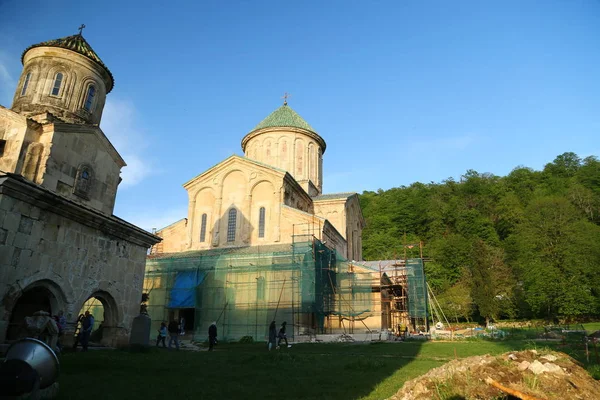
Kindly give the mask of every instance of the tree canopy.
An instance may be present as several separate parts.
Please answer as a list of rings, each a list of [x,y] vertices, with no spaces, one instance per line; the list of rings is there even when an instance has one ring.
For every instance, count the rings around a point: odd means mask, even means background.
[[[419,247],[407,248],[406,243],[423,243],[424,256],[430,260],[426,265],[427,279],[448,316],[455,319],[516,317],[563,318],[570,319],[600,314],[600,161],[593,156],[582,159],[574,153],[567,152],[558,156],[540,172],[519,165],[505,177],[469,170],[457,181],[451,178],[439,183],[414,183],[409,186],[374,192],[365,191],[360,197],[367,226],[363,233],[363,253],[366,260],[390,259],[419,256]]]

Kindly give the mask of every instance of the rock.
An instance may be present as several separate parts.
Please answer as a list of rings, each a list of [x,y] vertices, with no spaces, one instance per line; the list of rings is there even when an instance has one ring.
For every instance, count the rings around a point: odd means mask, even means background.
[[[527,370],[531,363],[525,360],[520,363],[519,362],[518,369],[519,371],[523,371]]]
[[[555,364],[551,363],[545,363],[544,366],[547,370],[548,372],[557,374],[562,375],[566,374],[565,373],[563,369],[559,366]]]
[[[556,361],[558,359],[555,355],[549,354],[548,355],[544,355],[539,358],[544,359],[551,362]]]
[[[508,359],[513,360],[517,360],[517,356],[515,356],[515,355],[511,353],[511,354],[508,355]],[[548,360],[551,361],[553,360]]]
[[[532,371],[535,375],[538,375],[548,371],[546,367],[541,363],[537,360],[535,360],[529,365],[528,369]]]

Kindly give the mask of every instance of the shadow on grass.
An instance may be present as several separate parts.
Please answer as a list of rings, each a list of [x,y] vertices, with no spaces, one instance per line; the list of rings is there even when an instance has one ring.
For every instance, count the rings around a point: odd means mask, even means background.
[[[406,379],[415,377],[442,363],[434,360],[415,360],[421,348],[421,342],[400,343],[344,344],[299,344],[289,348],[268,352],[263,344],[220,344],[215,352],[168,351],[156,348],[148,352],[106,351],[95,351],[62,355],[59,399],[90,399],[90,391],[108,399],[144,399],[176,396],[181,399],[193,398],[248,399],[340,399],[385,398],[395,393]]]

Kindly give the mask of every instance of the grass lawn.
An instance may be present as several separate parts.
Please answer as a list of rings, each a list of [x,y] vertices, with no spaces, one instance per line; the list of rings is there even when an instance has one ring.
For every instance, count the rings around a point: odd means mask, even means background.
[[[584,323],[583,325],[586,330],[588,333],[592,333],[597,331],[600,330],[600,322],[593,322],[591,323]]]
[[[456,356],[460,358],[487,353],[496,354],[511,350],[518,350],[527,346],[526,342],[500,342],[475,341],[471,342],[422,342],[355,344],[298,344],[289,349],[267,352],[265,344],[219,344],[215,352],[168,351],[154,348],[145,353],[121,351],[91,351],[87,353],[68,353],[61,356],[60,399],[177,399],[381,399],[393,395],[405,382],[443,364]]]

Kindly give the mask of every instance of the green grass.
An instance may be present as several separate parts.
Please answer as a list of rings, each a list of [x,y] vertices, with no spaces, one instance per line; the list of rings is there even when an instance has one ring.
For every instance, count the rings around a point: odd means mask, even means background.
[[[588,333],[592,333],[597,331],[600,330],[600,322],[593,322],[591,323],[584,323],[583,325],[586,330]]]
[[[512,349],[516,350],[524,348],[525,342],[499,342],[475,341],[471,342],[420,342],[357,344],[298,344],[289,349],[267,352],[264,344],[219,344],[216,352],[171,352],[153,348],[149,352],[101,351],[65,354],[61,356],[60,399],[157,399],[175,397],[179,400],[188,399],[253,399],[379,399],[391,396],[408,380],[418,376],[454,358],[455,354],[460,358],[480,354],[498,354]]]

